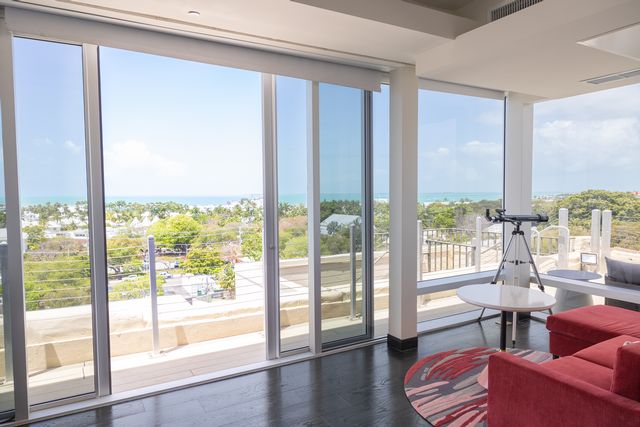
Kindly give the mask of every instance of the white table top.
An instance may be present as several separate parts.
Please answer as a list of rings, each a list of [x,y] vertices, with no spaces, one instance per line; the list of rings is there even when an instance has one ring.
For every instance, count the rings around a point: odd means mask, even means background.
[[[541,311],[551,308],[556,302],[555,298],[538,290],[516,286],[492,284],[480,284],[476,285],[463,286],[457,290],[458,297],[465,302],[482,307],[512,312],[518,312]]]

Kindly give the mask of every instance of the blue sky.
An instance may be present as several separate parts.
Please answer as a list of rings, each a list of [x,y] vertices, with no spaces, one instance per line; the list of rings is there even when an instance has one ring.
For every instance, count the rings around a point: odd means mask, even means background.
[[[106,196],[208,196],[262,193],[260,73],[251,72],[101,47],[100,51]],[[640,85],[571,98],[538,103],[535,107],[534,159],[534,191],[571,192],[591,188],[640,191]],[[22,197],[86,195],[81,54],[81,47],[15,38],[16,99]],[[432,193],[449,192],[500,192],[502,185],[502,101],[433,92],[419,92],[419,191]],[[361,154],[360,149],[360,91],[322,83],[320,87],[321,133],[321,192],[326,193],[356,193],[360,191]],[[281,77],[277,79],[280,194],[304,194],[306,190],[306,81]],[[374,182],[376,194],[388,192],[388,86],[374,96]]]
[[[418,134],[419,144],[418,193],[442,192],[451,193],[486,192],[493,193],[502,192],[503,101],[431,91],[419,90],[419,115]]]

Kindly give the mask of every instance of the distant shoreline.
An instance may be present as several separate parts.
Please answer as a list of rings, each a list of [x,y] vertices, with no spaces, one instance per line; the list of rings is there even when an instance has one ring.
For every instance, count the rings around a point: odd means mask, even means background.
[[[175,202],[183,205],[192,206],[208,207],[232,205],[243,199],[256,200],[261,200],[263,195],[253,194],[243,195],[213,196],[134,196],[106,197],[106,203],[121,201],[129,203],[142,203],[140,204]],[[498,200],[502,198],[502,194],[498,192],[442,192],[438,193],[421,193],[418,198],[419,203],[448,202],[470,201],[475,202],[486,200]],[[83,199],[78,196],[66,196],[50,197],[42,196],[40,197],[24,197],[22,206],[32,206],[50,203],[59,203],[72,206]],[[280,195],[279,202],[295,205],[306,205],[306,196],[302,194],[290,194],[288,195]],[[359,194],[347,193],[329,193],[321,196],[321,201],[334,200],[359,200]],[[542,192],[534,194],[534,199],[548,199],[566,195],[568,193],[552,192]],[[389,193],[376,193],[373,198],[377,201],[389,201]],[[0,202],[4,202],[3,198],[0,198]]]

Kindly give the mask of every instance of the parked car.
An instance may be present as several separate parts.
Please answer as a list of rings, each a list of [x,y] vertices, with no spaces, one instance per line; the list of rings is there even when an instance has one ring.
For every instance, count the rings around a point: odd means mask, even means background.
[[[158,275],[166,279],[172,278],[173,276],[169,273],[165,271],[161,271]]]

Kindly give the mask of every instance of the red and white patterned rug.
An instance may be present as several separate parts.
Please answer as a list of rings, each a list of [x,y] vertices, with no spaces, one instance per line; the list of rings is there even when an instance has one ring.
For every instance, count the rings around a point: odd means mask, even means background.
[[[499,350],[494,348],[480,347],[458,349],[437,353],[424,358],[413,365],[406,374],[404,382],[407,397],[416,411],[433,426],[466,427],[487,425],[487,390],[478,383],[477,379],[488,363],[489,356]],[[552,359],[552,354],[533,350],[509,349],[510,354],[522,357],[535,363],[540,363]]]

